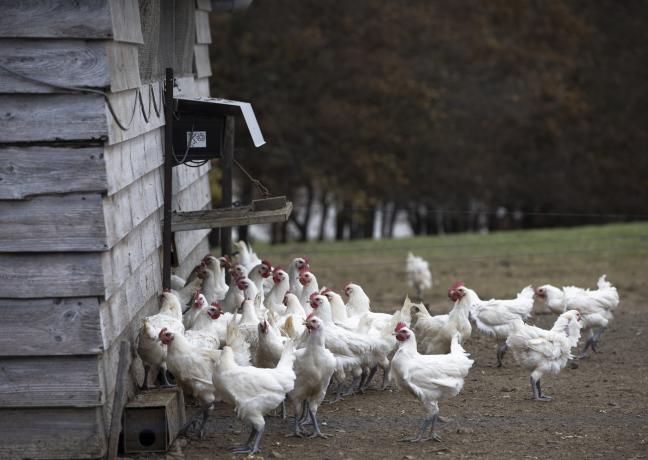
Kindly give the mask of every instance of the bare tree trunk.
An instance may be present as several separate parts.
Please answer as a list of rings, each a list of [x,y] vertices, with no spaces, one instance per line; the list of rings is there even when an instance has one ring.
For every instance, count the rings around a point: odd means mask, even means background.
[[[340,207],[338,207],[336,215],[336,226],[335,239],[339,241],[343,240],[345,235],[345,229],[350,226],[350,212],[351,206],[349,202],[345,200]]]
[[[326,224],[330,205],[326,191],[322,193],[320,200],[321,210],[321,219],[318,232],[318,240],[323,241],[325,237]]]
[[[394,235],[394,231],[397,217],[399,209],[395,202],[393,208],[393,209],[389,219],[388,226],[388,237],[393,239]]]
[[[305,186],[306,194],[306,198],[305,211],[303,219],[300,223],[295,213],[291,214],[290,218],[290,222],[294,224],[297,229],[299,233],[299,241],[304,242],[308,241],[308,229],[312,212],[312,207],[314,199],[314,192],[312,184],[309,180]]]

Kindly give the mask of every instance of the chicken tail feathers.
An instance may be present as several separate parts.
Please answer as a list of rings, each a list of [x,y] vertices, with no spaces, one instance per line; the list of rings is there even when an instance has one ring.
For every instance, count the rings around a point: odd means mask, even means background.
[[[296,357],[294,348],[294,344],[292,340],[288,340],[284,345],[284,349],[282,353],[281,357],[277,365],[277,368],[288,369],[292,369],[294,361]]]

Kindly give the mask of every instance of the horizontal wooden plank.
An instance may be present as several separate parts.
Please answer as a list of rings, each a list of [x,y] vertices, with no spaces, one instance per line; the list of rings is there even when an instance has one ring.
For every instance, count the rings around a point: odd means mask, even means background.
[[[0,199],[23,199],[31,196],[54,193],[89,192],[104,192],[107,188],[106,168],[104,164],[102,147],[78,148],[59,148],[38,146],[36,147],[0,147]]]
[[[212,9],[211,0],[196,0],[196,7],[201,10],[206,11],[212,11]]]
[[[67,194],[65,195],[44,195],[23,201],[0,201],[0,212],[3,224],[0,228],[0,252],[27,252],[100,251],[108,249],[101,194]]]
[[[109,0],[113,31],[115,40],[123,42],[128,42],[138,44],[144,44],[142,33],[139,6],[139,2],[131,0]]]
[[[172,231],[176,232],[199,229],[210,228],[231,227],[235,226],[279,222],[286,222],[292,210],[292,202],[287,202],[286,206],[280,209],[267,211],[252,211],[249,206],[243,206],[239,208],[229,209],[217,209],[200,211],[182,212],[174,212],[172,218]]]
[[[44,409],[0,409],[0,458],[7,459],[44,459],[99,458],[103,456],[106,450],[105,439],[105,430],[100,408],[46,408]]]
[[[21,95],[0,95],[0,122],[2,126],[0,133],[0,141],[5,143],[39,141],[74,140],[93,140],[104,139],[108,133],[106,123],[106,105],[102,96],[94,94],[25,94]]]
[[[196,43],[201,44],[211,44],[211,36],[209,20],[209,14],[207,11],[197,10],[195,12],[196,40]]]
[[[107,187],[108,195],[113,195],[145,175],[158,168],[163,164],[163,146],[162,141],[163,131],[158,128],[132,139],[112,145],[105,145],[104,153],[107,175]],[[148,99],[144,98],[145,104]],[[160,100],[158,96],[158,105]]]
[[[135,44],[114,41],[106,43],[108,59],[108,67],[110,78],[110,90],[114,92],[141,87],[142,85],[139,72],[138,51],[138,45]]]
[[[115,194],[104,198],[104,209],[109,247],[113,246],[149,216],[163,206],[162,170],[158,168],[146,174]],[[195,206],[196,202],[189,200],[185,194],[179,196],[178,194],[188,188],[201,177],[205,176],[209,170],[209,164],[199,168],[191,168],[184,166],[174,168],[174,198],[173,207],[178,210],[201,209],[206,203],[210,192],[206,178],[196,197],[200,203]]]
[[[74,0],[10,0],[2,3],[2,13],[0,17],[0,37],[54,38],[108,39],[113,36],[113,29],[109,7],[106,0],[86,0],[82,1]]]
[[[159,249],[154,251],[126,281],[122,286],[101,304],[100,309],[103,344],[106,350],[112,345],[112,341],[116,338],[128,327],[144,305],[161,292],[161,253]]]
[[[194,69],[197,78],[202,78],[211,76],[212,74],[210,59],[209,54],[209,45],[199,44],[194,45]]]
[[[36,254],[12,254],[0,253],[0,298],[40,298],[84,296],[100,296],[104,294],[104,282],[101,257],[101,253],[79,253],[57,254],[44,253]]]
[[[73,40],[17,39],[0,39],[0,64],[21,75],[50,83],[56,85],[82,87],[106,87],[110,84],[106,46],[105,42]],[[15,75],[0,68],[0,93],[43,93],[60,92],[63,90],[29,80]]]
[[[45,356],[41,357],[0,358],[0,367],[2,374],[0,381],[0,407],[93,407],[102,405],[103,401],[99,373],[99,365],[97,356],[80,357],[76,356]]]
[[[76,355],[95,354],[101,353],[102,349],[101,331],[99,321],[99,303],[96,297],[89,298],[26,299],[14,299],[0,298],[0,356]]]

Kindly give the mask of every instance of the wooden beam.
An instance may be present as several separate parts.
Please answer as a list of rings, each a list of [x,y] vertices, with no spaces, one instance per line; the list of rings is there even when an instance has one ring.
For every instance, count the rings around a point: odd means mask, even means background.
[[[37,252],[102,251],[108,249],[101,194],[66,194],[64,195],[44,195],[23,201],[0,201],[0,213],[3,223],[0,227],[0,252]]]
[[[196,44],[194,47],[194,69],[197,78],[208,77],[212,75],[209,53],[209,45]]]
[[[106,452],[105,431],[102,414],[100,408],[46,408],[42,409],[0,409],[0,458],[7,459],[29,458],[34,459],[78,459],[85,458],[92,459],[101,458]]]
[[[95,297],[85,298],[25,299],[14,299],[0,298],[0,352],[0,356],[28,356],[51,355],[96,355],[102,352],[102,342],[99,313],[99,300]]]
[[[196,5],[197,9],[205,11],[212,11],[211,0],[196,0]]]
[[[106,106],[103,96],[94,94],[24,94],[22,95],[0,95],[0,122],[2,126],[0,133],[0,142],[8,143],[38,141],[85,140],[103,140],[108,133],[106,123]]]
[[[249,206],[243,206],[238,208],[226,209],[220,209],[185,212],[174,212],[172,219],[172,231],[174,232],[210,228],[217,228],[257,224],[280,222],[286,222],[292,210],[292,202],[287,202],[286,206],[280,209],[265,211],[252,211]]]
[[[2,13],[0,17],[0,37],[51,38],[64,38],[97,39],[105,40],[113,37],[113,28],[109,6],[107,0],[85,0],[81,2],[77,0],[23,0],[21,1],[5,1],[2,5]]]
[[[8,254],[0,253],[0,298],[41,298],[87,296],[103,296],[105,289],[101,258],[101,253],[78,253],[56,254],[47,253],[27,254]]]
[[[99,365],[97,356],[80,357],[76,356],[42,356],[40,357],[8,358],[0,358],[0,368],[3,376],[0,380],[0,407],[95,407],[104,404],[99,373]]]
[[[6,147],[0,148],[0,193],[0,200],[17,200],[44,194],[58,194],[78,192],[105,192],[108,186],[103,156],[102,147],[76,148],[57,148],[41,146],[35,147]]]
[[[201,44],[212,44],[211,35],[209,21],[209,14],[207,11],[197,10],[195,12],[196,38],[196,43]]]
[[[110,84],[108,70],[108,61],[105,42],[73,40],[19,39],[0,39],[0,64],[21,75],[57,85],[83,87],[105,88]],[[0,68],[0,93],[41,93],[64,92],[63,90],[31,81],[17,76]]]

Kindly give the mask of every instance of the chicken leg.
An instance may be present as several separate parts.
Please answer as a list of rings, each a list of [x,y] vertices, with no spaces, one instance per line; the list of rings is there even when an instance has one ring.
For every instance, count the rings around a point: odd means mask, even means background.
[[[230,448],[231,453],[245,453],[254,454],[260,452],[259,446],[263,434],[266,428],[263,427],[259,429],[253,428],[249,439],[246,445]]]
[[[435,425],[438,419],[438,411],[432,415],[425,418],[423,420],[416,436],[412,438],[405,438],[400,440],[400,442],[421,442],[430,440],[441,441],[440,437],[435,431]],[[424,438],[423,435],[429,426],[431,430],[431,436]]]
[[[365,381],[360,390],[363,393],[367,390],[378,369],[378,368],[377,364],[376,366],[372,367]]]
[[[310,405],[308,406],[308,410],[313,426],[314,430],[313,434],[309,436],[310,438],[319,437],[324,439],[328,439],[331,435],[325,434],[320,431],[320,429],[319,424],[317,420],[315,411],[311,409]]]
[[[533,393],[534,397],[535,400],[540,401],[550,401],[553,399],[552,397],[547,395],[543,395],[541,391],[540,381],[539,377],[537,380],[532,377],[530,379]]]
[[[497,367],[502,367],[502,361],[505,354],[508,349],[508,347],[505,341],[504,342],[499,344],[498,346],[497,353]]]
[[[256,429],[253,427],[249,436],[248,439],[245,444],[235,444],[228,447],[227,449],[235,453],[239,453],[238,450],[249,448],[256,434]]]
[[[585,345],[585,346],[581,352],[576,358],[581,359],[588,357],[588,353],[587,351],[590,347],[593,352],[597,353],[596,347],[600,338],[600,337],[606,328],[602,327],[594,334],[589,337]]]

